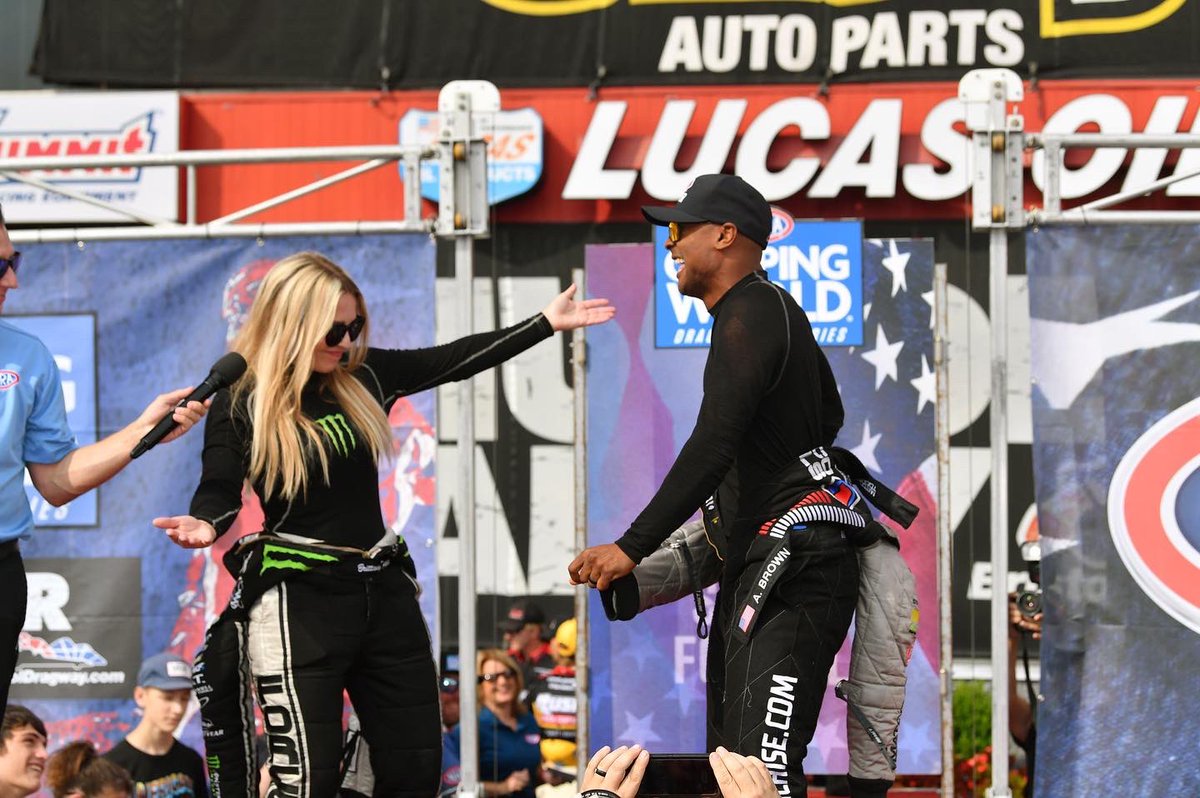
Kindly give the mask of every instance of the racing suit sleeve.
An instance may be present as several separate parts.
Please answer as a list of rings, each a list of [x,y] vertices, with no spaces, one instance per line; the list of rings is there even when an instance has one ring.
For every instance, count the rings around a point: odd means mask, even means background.
[[[191,515],[212,525],[219,536],[229,529],[241,508],[242,487],[246,474],[246,461],[249,443],[243,429],[235,422],[229,389],[222,389],[215,394],[205,422],[204,445],[202,453],[202,473],[200,483],[193,496],[189,511]]]
[[[822,393],[822,411],[821,415],[822,433],[822,439],[826,445],[832,445],[844,422],[845,413],[841,398],[838,392],[837,383],[825,353],[820,347],[816,347],[818,366],[820,373]]]
[[[551,336],[554,331],[548,319],[539,313],[524,321],[504,329],[467,336],[435,347],[405,350],[370,350],[365,366],[376,380],[386,408],[398,397],[414,394],[449,382],[462,380],[498,365]]]
[[[776,379],[787,351],[787,324],[774,291],[750,288],[728,297],[716,320],[703,382],[704,394],[696,425],[654,497],[616,544],[636,563],[656,550],[665,538],[686,521],[716,489],[732,465],[743,434],[755,416],[759,403]]]

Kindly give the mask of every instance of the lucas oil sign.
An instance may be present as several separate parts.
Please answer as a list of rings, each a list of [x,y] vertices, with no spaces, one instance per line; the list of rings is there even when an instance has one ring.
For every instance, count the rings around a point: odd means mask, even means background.
[[[787,290],[808,315],[817,343],[828,346],[853,346],[862,344],[862,221],[795,221],[786,211],[772,206],[772,232],[760,262],[769,279]],[[655,226],[655,344],[660,348],[709,346],[712,327],[711,316],[700,299],[681,295],[677,279],[677,266],[670,252],[665,249],[667,228]]]

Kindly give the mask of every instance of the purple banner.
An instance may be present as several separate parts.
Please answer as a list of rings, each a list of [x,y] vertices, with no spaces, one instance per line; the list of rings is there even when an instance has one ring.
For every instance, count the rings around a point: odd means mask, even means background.
[[[899,771],[906,773],[937,773],[941,766],[938,676],[940,650],[936,572],[936,496],[932,306],[933,250],[930,241],[875,239],[863,244],[863,346],[825,349],[842,390],[847,420],[837,443],[855,452],[871,471],[922,508],[911,529],[900,532],[903,555],[915,574],[923,618],[908,673],[908,689],[899,738]],[[655,349],[652,269],[659,260],[650,244],[587,247],[588,294],[608,297],[620,310],[615,323],[588,330],[588,544],[610,542],[620,536],[652,496],[693,427],[699,408],[706,349]],[[704,751],[706,641],[697,640],[694,606],[689,599],[651,610],[628,623],[608,623],[594,595],[591,603],[592,745],[641,743],[654,752]],[[846,773],[848,760],[845,735],[845,705],[833,695],[833,685],[848,674],[849,639],[831,671],[819,724],[804,766],[807,773]],[[715,588],[707,596],[711,612]]]

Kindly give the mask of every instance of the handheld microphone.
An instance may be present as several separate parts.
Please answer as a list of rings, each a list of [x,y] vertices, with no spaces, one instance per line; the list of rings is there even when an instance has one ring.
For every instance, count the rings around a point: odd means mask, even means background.
[[[192,401],[205,401],[218,390],[231,384],[241,377],[247,367],[245,359],[237,352],[230,352],[223,356],[214,364],[207,377],[186,397],[177,406],[183,406]],[[130,453],[131,459],[136,459],[157,444],[178,425],[171,412],[158,422],[139,442]]]

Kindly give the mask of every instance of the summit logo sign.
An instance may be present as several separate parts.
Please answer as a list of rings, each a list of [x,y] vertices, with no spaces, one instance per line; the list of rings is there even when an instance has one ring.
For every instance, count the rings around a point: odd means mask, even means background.
[[[76,158],[167,153],[178,151],[179,99],[175,92],[92,93],[30,96],[18,92],[0,94],[0,161],[54,158]],[[36,168],[0,180],[0,199],[9,222],[106,222],[129,221],[121,214],[67,197],[44,186],[60,187],[85,194],[118,207],[157,217],[178,218],[178,169],[129,167],[113,168],[80,167],[55,169]],[[20,177],[28,177],[38,183],[23,182]]]

